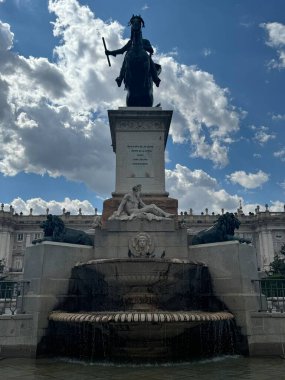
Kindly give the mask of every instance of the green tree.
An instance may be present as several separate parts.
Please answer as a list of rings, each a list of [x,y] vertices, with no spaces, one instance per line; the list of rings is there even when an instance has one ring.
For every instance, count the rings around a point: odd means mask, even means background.
[[[272,277],[278,277],[285,278],[285,243],[281,248],[279,254],[275,255],[274,259],[270,264],[270,269],[268,273],[269,276]]]

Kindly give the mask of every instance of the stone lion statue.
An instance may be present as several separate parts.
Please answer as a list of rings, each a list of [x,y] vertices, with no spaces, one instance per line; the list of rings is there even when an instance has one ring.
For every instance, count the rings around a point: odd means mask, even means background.
[[[73,244],[89,245],[93,245],[93,242],[90,236],[83,231],[65,227],[64,223],[60,217],[55,215],[49,214],[47,216],[47,220],[42,222],[40,226],[44,231],[44,239],[37,239],[32,241],[33,244],[39,243],[43,241],[51,241],[68,243]]]
[[[219,242],[236,240],[242,243],[252,243],[248,240],[239,238],[234,235],[235,228],[239,230],[240,222],[233,213],[227,213],[220,216],[215,224],[209,228],[201,231],[193,237],[192,241],[192,245],[212,243]]]

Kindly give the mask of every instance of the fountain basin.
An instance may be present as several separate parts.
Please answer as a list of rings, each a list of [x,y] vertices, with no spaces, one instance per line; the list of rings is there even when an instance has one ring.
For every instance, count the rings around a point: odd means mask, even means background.
[[[208,269],[203,263],[196,263],[186,260],[171,260],[148,258],[129,258],[125,259],[109,259],[93,260],[73,267],[71,292],[73,303],[61,305],[49,315],[52,348],[61,355],[90,358],[105,358],[125,360],[163,360],[190,355],[201,344],[200,329],[204,330],[206,346],[208,346],[209,331],[217,331],[216,336],[221,336],[220,332],[228,328],[234,317],[230,312],[226,311],[223,304],[213,295]],[[60,346],[64,347],[68,352],[57,351]]]
[[[171,259],[167,260],[163,259],[145,258],[135,258],[133,259],[108,259],[92,260],[82,264],[78,264],[76,268],[81,268],[86,271],[97,272],[104,276],[104,279],[109,285],[114,286],[120,285],[121,286],[152,286],[158,283],[165,282],[169,284],[179,281],[178,274],[182,270],[188,270],[191,268],[196,270],[197,266],[206,266],[202,263],[196,263],[186,260]]]
[[[180,323],[182,322],[190,326],[192,323],[196,325],[204,322],[215,321],[229,320],[234,318],[233,314],[225,311],[221,312],[188,311],[178,311],[174,312],[170,311],[144,312],[127,311],[109,312],[85,312],[71,313],[59,311],[55,311],[49,314],[49,320],[53,321],[57,321],[77,323],[98,323],[102,324],[131,323],[135,324],[137,323],[141,324],[154,323]]]

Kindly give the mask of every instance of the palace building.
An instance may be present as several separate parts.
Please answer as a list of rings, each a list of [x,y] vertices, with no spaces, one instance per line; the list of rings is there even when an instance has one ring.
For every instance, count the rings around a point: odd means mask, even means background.
[[[11,205],[9,211],[4,211],[4,206],[2,203],[0,211],[0,257],[1,263],[5,265],[4,273],[10,279],[20,279],[23,271],[25,250],[31,244],[33,240],[43,237],[43,232],[39,224],[46,219],[46,215],[33,215],[32,208],[29,215],[17,214]],[[283,212],[271,212],[266,204],[265,211],[261,212],[258,205],[255,212],[248,215],[244,214],[241,206],[237,211],[236,215],[241,223],[239,230],[236,230],[236,236],[251,240],[253,245],[256,249],[256,256],[258,267],[261,271],[267,270],[274,257],[280,250],[281,246],[285,244],[285,204]],[[188,212],[182,212],[177,216],[181,226],[187,229],[190,240],[196,233],[213,225],[217,219],[218,215],[213,213],[209,213],[207,209],[199,215],[193,213],[191,208]],[[98,217],[96,208],[93,215],[83,215],[80,208],[77,215],[72,215],[64,209],[61,216],[66,226],[69,227],[86,231],[94,229],[94,222]],[[221,214],[226,211],[221,210]]]

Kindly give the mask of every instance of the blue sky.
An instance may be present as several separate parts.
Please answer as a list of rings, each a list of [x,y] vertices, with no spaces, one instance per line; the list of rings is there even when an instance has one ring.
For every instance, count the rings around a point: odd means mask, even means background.
[[[174,116],[167,148],[166,183],[171,196],[179,199],[180,209],[201,212],[207,207],[210,211],[235,210],[241,200],[245,212],[254,211],[256,205],[269,204],[271,210],[282,210],[285,202],[285,108],[284,104],[285,72],[285,2],[281,0],[215,0],[156,0],[150,1],[126,0],[119,2],[114,0],[0,0],[0,202],[13,205],[17,211],[27,212],[31,206],[39,214],[48,206],[52,212],[59,212],[63,207],[75,213],[80,206],[86,214],[95,208],[102,209],[102,200],[109,197],[114,188],[114,170],[115,158],[110,146],[111,142],[106,111],[125,104],[124,90],[116,88],[114,80],[120,69],[122,57],[111,58],[112,68],[108,68],[101,40],[103,35],[110,49],[120,48],[129,38],[128,21],[132,14],[141,14],[145,21],[144,37],[150,40],[156,51],[153,59],[162,65],[161,86],[155,93],[155,104],[161,102],[163,109],[174,109]]]

